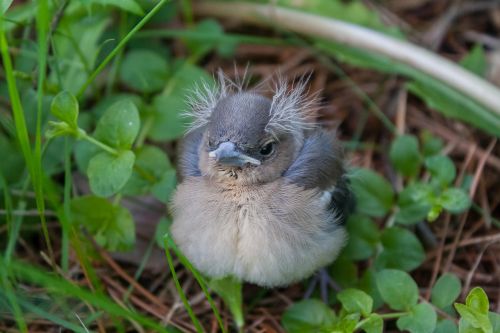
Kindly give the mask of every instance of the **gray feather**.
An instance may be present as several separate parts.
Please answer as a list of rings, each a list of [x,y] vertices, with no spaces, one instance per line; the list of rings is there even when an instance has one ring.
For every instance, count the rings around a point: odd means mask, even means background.
[[[284,177],[290,182],[308,189],[313,188],[319,188],[324,190],[332,188],[344,173],[342,149],[335,138],[334,132],[329,132],[325,130],[317,130],[306,137],[304,144],[297,158],[284,174]]]
[[[190,132],[185,136],[180,145],[179,149],[179,153],[178,172],[181,180],[187,177],[192,176],[201,176],[201,172],[199,168],[199,151],[203,136],[204,128],[200,128]]]

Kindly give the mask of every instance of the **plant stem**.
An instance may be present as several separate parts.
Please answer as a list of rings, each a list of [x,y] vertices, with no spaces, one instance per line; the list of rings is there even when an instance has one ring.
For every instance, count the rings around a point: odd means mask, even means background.
[[[171,272],[172,277],[179,296],[181,299],[188,314],[192,321],[195,326],[197,332],[203,332],[203,328],[194,313],[190,305],[182,288],[178,279],[170,252],[167,237],[164,237],[164,244],[165,252],[169,268]]]
[[[83,139],[95,145],[109,153],[115,155],[115,156],[119,155],[119,153],[116,149],[111,147],[92,137],[80,130],[79,133],[79,138]]]

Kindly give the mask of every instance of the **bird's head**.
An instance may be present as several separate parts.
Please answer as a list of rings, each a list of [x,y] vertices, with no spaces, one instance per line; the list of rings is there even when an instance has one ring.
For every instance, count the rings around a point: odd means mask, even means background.
[[[268,98],[251,90],[245,91],[242,86],[231,81],[220,73],[218,83],[214,89],[206,85],[196,90],[190,103],[194,117],[192,129],[203,131],[203,138],[200,146],[198,164],[202,175],[231,184],[250,185],[270,182],[278,178],[286,171],[297,156],[303,144],[305,132],[315,126],[316,98],[306,96],[306,80],[301,80],[290,86],[281,78],[275,83],[272,98]]]

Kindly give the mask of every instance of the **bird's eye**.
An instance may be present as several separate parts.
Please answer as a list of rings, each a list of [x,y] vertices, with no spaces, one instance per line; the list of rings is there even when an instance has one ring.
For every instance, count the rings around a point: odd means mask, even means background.
[[[263,156],[268,156],[272,154],[274,152],[275,144],[274,142],[270,142],[264,145],[260,148],[260,154]]]

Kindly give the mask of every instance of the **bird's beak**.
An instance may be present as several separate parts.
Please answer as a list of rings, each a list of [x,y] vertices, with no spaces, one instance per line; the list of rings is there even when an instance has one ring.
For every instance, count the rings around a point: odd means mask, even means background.
[[[209,153],[209,157],[213,158],[220,163],[228,166],[241,167],[248,163],[257,166],[261,164],[259,160],[256,159],[242,153],[237,150],[235,145],[231,142],[222,142],[218,147],[218,148],[210,152]]]

